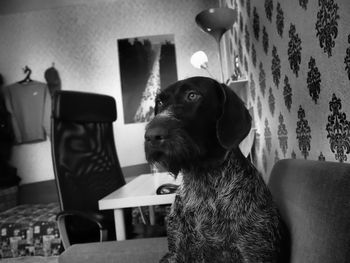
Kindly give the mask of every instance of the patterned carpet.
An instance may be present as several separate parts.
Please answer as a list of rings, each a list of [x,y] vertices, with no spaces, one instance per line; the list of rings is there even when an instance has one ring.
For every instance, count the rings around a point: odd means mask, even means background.
[[[26,256],[28,257],[11,258],[1,259],[1,263],[58,263],[58,256],[45,257],[35,256]]]

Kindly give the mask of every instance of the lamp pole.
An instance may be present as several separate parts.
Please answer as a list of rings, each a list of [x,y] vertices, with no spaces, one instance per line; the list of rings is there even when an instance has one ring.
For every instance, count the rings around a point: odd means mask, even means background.
[[[212,36],[216,40],[218,48],[221,73],[221,81],[224,82],[224,76],[222,62],[223,59],[221,50],[220,41],[224,33],[232,27],[234,23],[237,19],[237,10],[231,8],[225,7],[219,8],[212,8],[205,10],[201,12],[196,16],[195,20],[198,26],[205,32]]]

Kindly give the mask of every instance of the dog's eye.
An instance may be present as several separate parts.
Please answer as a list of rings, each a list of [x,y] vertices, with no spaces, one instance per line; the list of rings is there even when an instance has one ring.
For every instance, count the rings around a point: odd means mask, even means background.
[[[186,98],[187,100],[193,102],[191,101],[195,101],[199,99],[200,95],[192,91],[188,93]]]
[[[158,106],[158,108],[163,106],[164,105],[163,101],[162,101],[158,99],[157,101],[156,99],[156,103],[155,101],[157,108]]]

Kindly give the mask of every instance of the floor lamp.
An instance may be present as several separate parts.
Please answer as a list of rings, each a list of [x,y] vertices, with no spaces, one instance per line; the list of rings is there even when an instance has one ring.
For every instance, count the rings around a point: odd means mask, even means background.
[[[224,33],[232,27],[234,23],[237,19],[237,13],[235,9],[224,7],[219,8],[211,8],[203,11],[196,16],[195,20],[198,26],[205,32],[211,35],[216,40],[218,48],[220,65],[221,69],[221,81],[224,82],[224,76],[222,62],[222,54],[220,45],[220,41]]]

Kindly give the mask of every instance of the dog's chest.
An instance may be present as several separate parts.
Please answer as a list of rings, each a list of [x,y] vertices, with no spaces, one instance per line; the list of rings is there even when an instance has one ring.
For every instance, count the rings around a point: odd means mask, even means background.
[[[178,196],[181,200],[181,209],[177,210],[178,214],[174,215],[182,223],[178,226],[181,232],[186,233],[183,237],[184,242],[190,244],[190,254],[196,255],[196,258],[206,258],[207,260],[203,262],[241,262],[236,246],[237,237],[235,231],[236,221],[232,206],[232,189],[231,182],[225,178],[218,177],[214,180],[199,182],[186,182],[180,188],[178,192]],[[208,256],[212,259],[208,261]],[[231,260],[236,258],[236,261]]]
[[[220,232],[225,232],[227,223],[231,220],[231,227],[235,219],[235,211],[237,210],[235,207],[236,200],[235,195],[237,191],[235,188],[236,184],[232,176],[231,178],[219,174],[219,175],[201,180],[193,180],[185,181],[183,185],[179,188],[178,194],[181,199],[182,205],[182,216],[185,217],[186,221],[193,225],[196,231],[215,234],[220,234]],[[225,224],[221,224],[221,222],[225,222]]]

